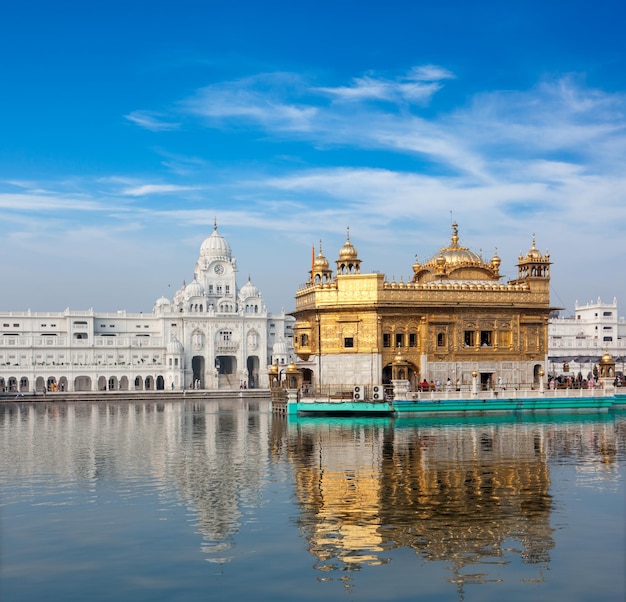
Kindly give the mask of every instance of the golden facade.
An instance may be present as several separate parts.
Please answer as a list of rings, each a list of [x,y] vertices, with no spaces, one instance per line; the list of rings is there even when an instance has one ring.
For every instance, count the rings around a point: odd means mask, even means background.
[[[309,281],[296,292],[294,346],[305,381],[313,387],[371,385],[406,379],[414,391],[423,380],[457,388],[469,386],[472,372],[478,372],[482,386],[527,387],[538,384],[539,374],[546,364],[550,302],[550,257],[537,249],[534,238],[530,250],[519,257],[517,278],[502,284],[499,269],[501,261],[497,253],[489,260],[459,244],[458,225],[454,223],[450,243],[423,264],[415,259],[411,282],[389,282],[382,273],[361,273],[361,262],[349,236],[339,253],[334,274],[321,248],[312,261]]]

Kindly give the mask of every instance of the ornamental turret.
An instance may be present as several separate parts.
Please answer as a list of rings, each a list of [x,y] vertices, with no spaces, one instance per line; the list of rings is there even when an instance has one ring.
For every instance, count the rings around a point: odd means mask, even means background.
[[[312,258],[311,282],[315,284],[324,284],[330,282],[332,279],[332,270],[330,269],[328,259],[323,255],[322,248],[322,243],[320,239],[319,252],[317,256]]]
[[[350,274],[356,274],[360,273],[360,267],[361,261],[358,257],[357,251],[350,241],[349,226],[347,232],[347,238],[345,243],[340,250],[338,260],[336,261],[337,275]]]
[[[536,248],[535,236],[533,233],[532,246],[525,256],[519,255],[518,270],[518,279],[537,278],[550,278],[550,254],[546,251],[545,256]]]

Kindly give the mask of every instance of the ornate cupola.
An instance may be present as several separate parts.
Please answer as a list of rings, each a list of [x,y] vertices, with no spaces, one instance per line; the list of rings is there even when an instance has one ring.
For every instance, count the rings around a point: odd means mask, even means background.
[[[324,284],[332,280],[332,271],[329,267],[329,263],[327,259],[323,254],[322,249],[322,243],[320,239],[320,246],[318,255],[312,260],[312,268],[310,273],[311,277],[311,282],[315,284]]]
[[[491,260],[491,265],[493,269],[495,274],[499,274],[499,269],[501,264],[501,260],[496,249],[494,253],[494,255]]]
[[[547,251],[544,255],[537,249],[533,233],[532,244],[530,249],[524,257],[520,252],[518,264],[518,278],[510,283],[527,287],[534,293],[541,295],[548,304],[550,292],[550,256]]]
[[[350,274],[356,274],[360,273],[360,267],[361,261],[358,257],[357,251],[350,241],[349,226],[347,229],[347,238],[345,243],[339,253],[339,258],[336,262],[337,271],[337,275]]]
[[[602,357],[600,363],[600,379],[609,379],[612,381],[615,377],[615,361],[607,350]]]
[[[541,278],[550,279],[550,256],[548,252],[544,255],[536,248],[535,236],[533,233],[532,243],[531,247],[525,256],[519,255],[518,270],[518,280],[533,278]]]

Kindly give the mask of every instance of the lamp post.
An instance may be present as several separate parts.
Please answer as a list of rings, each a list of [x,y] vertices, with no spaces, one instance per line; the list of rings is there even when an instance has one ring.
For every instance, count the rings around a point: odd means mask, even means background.
[[[472,376],[472,394],[475,398],[476,397],[478,393],[478,380],[477,382],[478,372],[474,369],[471,374]]]

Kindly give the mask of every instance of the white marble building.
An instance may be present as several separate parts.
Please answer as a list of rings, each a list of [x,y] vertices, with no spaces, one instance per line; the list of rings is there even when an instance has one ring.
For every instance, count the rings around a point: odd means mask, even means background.
[[[182,286],[171,300],[164,297],[157,300],[151,314],[119,312],[112,313],[66,310],[62,312],[0,312],[0,391],[27,392],[48,390],[79,391],[180,389],[184,388],[217,389],[268,388],[268,368],[271,363],[288,364],[291,358],[293,318],[283,311],[274,315],[267,310],[260,292],[249,279],[240,289],[237,284],[237,264],[228,243],[214,225],[213,233],[202,243],[191,283]]]
[[[626,321],[624,317],[619,317],[617,299],[614,298],[612,303],[605,303],[599,298],[584,305],[576,303],[573,317],[550,317],[548,330],[549,338],[549,370],[551,374],[558,375],[565,374],[563,365],[567,363],[568,375],[575,377],[580,371],[585,379],[597,364],[607,351],[616,363],[616,371],[623,373],[626,361]]]

